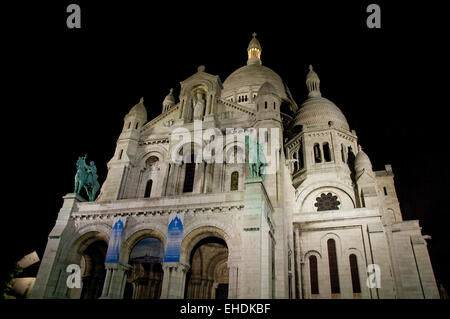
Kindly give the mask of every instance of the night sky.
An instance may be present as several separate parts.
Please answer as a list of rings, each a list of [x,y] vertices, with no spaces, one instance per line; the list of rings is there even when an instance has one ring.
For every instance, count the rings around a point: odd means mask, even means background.
[[[222,2],[223,8],[212,2],[164,2],[159,8],[147,1],[135,4],[100,1],[59,1],[52,4],[17,5],[3,41],[4,67],[3,75],[8,80],[3,85],[4,105],[3,156],[7,193],[2,214],[4,241],[3,267],[35,249],[42,258],[49,233],[53,227],[65,194],[73,191],[76,158],[85,154],[97,164],[100,184],[104,182],[107,170],[106,165],[113,155],[125,115],[143,96],[149,120],[161,113],[163,99],[172,87],[178,102],[179,83],[197,71],[198,65],[205,65],[208,73],[219,75],[222,82],[236,69],[246,64],[246,48],[254,31],[262,47],[262,63],[279,74],[289,87],[298,105],[307,98],[305,79],[310,63],[320,77],[322,95],[335,103],[343,112],[376,170],[383,170],[385,164],[391,164],[395,175],[396,187],[404,219],[419,219],[424,234],[432,236],[428,245],[437,281],[450,289],[449,264],[449,160],[448,125],[447,79],[439,77],[444,71],[446,37],[440,7],[420,7],[404,2],[396,6],[380,1],[371,1],[381,6],[381,29],[366,28],[366,6],[372,2],[354,1],[315,2],[308,5],[297,2],[296,7],[278,0],[274,8],[263,2]],[[81,5],[82,28],[70,30],[66,27],[66,7],[70,2]]]

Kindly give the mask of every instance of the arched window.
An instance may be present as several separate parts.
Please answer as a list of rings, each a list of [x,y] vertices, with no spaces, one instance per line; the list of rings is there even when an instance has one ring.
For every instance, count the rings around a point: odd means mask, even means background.
[[[387,188],[385,187],[383,187],[384,195],[387,196],[388,195],[387,190]]]
[[[276,102],[274,102],[273,105],[274,109],[276,109]]]
[[[136,129],[138,129],[139,122],[137,122],[135,128]]]
[[[349,257],[350,266],[352,283],[353,293],[361,293],[361,289],[359,275],[357,260],[357,258],[355,254],[351,254]]]
[[[338,294],[340,293],[340,289],[338,271],[338,267],[336,249],[336,244],[334,239],[329,239],[327,242],[329,265],[330,278],[331,292],[333,294]]]
[[[162,287],[162,283],[164,274],[162,266],[164,254],[164,248],[163,244],[158,238],[148,237],[137,242],[131,251],[128,262],[131,267],[126,279],[124,295],[124,299],[156,299],[160,298]],[[127,287],[127,283],[132,285]]]
[[[267,109],[268,105],[267,106],[267,101],[263,102],[265,103],[265,109]]]
[[[312,294],[319,294],[318,274],[317,257],[313,255],[312,254],[309,258],[310,278],[311,295]]]
[[[118,160],[121,160],[122,158],[123,153],[123,149],[121,149],[118,156]]]
[[[231,184],[230,189],[231,191],[235,191],[238,190],[239,184],[239,173],[236,171],[234,171],[231,175]]]
[[[299,169],[302,169],[304,166],[303,149],[302,144],[300,144],[300,147],[298,152],[299,156],[298,155],[299,165]]]
[[[331,156],[329,144],[330,143],[327,142],[323,143],[323,149],[324,159],[326,162],[330,162],[331,160]]]
[[[193,190],[194,183],[195,169],[195,159],[194,154],[191,154],[191,156],[190,163],[185,163],[186,167],[185,168],[185,177],[184,181],[183,192],[192,192]]]
[[[131,121],[130,123],[129,121],[127,129],[130,129],[131,125]]]
[[[150,179],[149,179],[146,184],[145,193],[144,192],[144,197],[150,197],[151,193],[152,185],[153,181]]]
[[[317,142],[314,146],[314,158],[316,163],[318,163],[322,162],[322,159],[320,146]]]

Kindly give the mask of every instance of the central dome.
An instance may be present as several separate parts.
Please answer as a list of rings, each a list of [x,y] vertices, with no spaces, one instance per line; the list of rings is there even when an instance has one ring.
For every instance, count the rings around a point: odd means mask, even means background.
[[[280,98],[287,99],[285,88],[281,77],[271,69],[260,64],[249,64],[238,69],[228,76],[223,83],[222,97],[227,98],[237,93],[247,91],[250,87],[253,92],[257,92],[262,85],[267,82],[273,85]]]

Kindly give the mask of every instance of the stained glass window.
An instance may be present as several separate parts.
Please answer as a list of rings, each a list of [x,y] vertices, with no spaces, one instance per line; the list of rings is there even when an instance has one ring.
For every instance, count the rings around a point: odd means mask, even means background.
[[[316,198],[316,202],[313,206],[317,207],[317,211],[335,210],[339,209],[339,205],[341,204],[338,200],[337,196],[336,196],[331,193],[323,193],[320,195],[321,196]]]

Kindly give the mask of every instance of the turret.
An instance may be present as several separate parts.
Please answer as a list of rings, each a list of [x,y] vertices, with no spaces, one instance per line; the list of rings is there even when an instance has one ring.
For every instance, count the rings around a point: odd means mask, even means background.
[[[138,104],[135,105],[124,118],[124,124],[123,129],[118,139],[114,156],[108,163],[108,175],[102,187],[98,201],[114,200],[123,198],[125,183],[123,181],[127,177],[130,164],[134,162],[140,136],[141,127],[147,122],[147,112],[143,102],[143,98],[141,98]]]
[[[265,82],[258,91],[257,96],[255,100],[257,112],[256,111],[257,120],[263,120],[267,119],[268,120],[272,119],[274,120],[281,121],[280,112],[281,98],[277,95],[276,90],[269,82]]]
[[[379,207],[379,204],[377,190],[377,183],[375,175],[373,171],[371,162],[367,154],[363,151],[360,145],[358,147],[359,151],[355,158],[354,166],[355,172],[355,178],[357,186],[359,196],[362,207],[373,208]]]
[[[173,95],[173,89],[171,88],[169,93],[165,98],[163,102],[163,113],[167,111],[169,109],[174,105],[175,105],[175,99]]]

